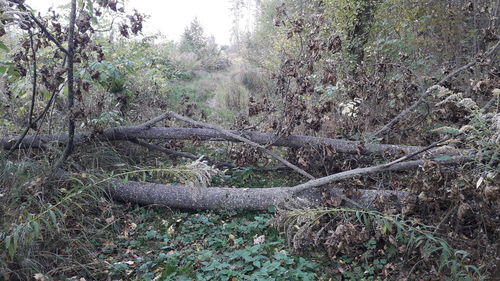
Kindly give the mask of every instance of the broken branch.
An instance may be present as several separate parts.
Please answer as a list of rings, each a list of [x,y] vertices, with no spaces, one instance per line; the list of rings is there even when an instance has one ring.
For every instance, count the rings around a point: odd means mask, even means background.
[[[178,114],[173,112],[168,112],[167,115],[171,117],[188,123],[195,126],[203,127],[216,130],[221,133],[227,136],[247,144],[258,149],[258,150],[267,154],[271,156],[285,165],[290,168],[302,175],[310,179],[314,179],[314,177],[302,169],[301,169],[275,153],[267,149],[261,145],[241,136],[224,129],[221,127],[216,125],[200,122]]]

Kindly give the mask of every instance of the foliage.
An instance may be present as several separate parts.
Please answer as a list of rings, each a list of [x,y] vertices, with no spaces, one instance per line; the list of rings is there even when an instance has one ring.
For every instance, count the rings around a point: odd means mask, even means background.
[[[215,37],[206,37],[203,28],[196,17],[185,30],[181,37],[180,48],[181,51],[195,53],[200,61],[204,69],[208,71],[218,71],[227,69],[230,65],[230,61],[224,57],[220,48],[215,42]]]
[[[76,105],[72,113],[67,111],[65,55],[27,17],[19,1],[1,1],[0,46],[0,135],[13,135],[28,126],[38,134],[62,132],[67,115],[74,114],[79,130],[95,135],[112,126],[141,123],[168,109],[242,130],[257,130],[277,133],[278,137],[295,133],[358,140],[360,153],[371,142],[426,145],[444,136],[451,137],[447,145],[474,152],[474,163],[446,168],[427,160],[416,172],[384,173],[341,183],[347,197],[355,198],[359,188],[383,187],[410,192],[402,209],[374,202],[382,212],[340,209],[301,210],[280,214],[288,224],[288,248],[282,235],[267,224],[270,214],[202,212],[198,214],[117,205],[109,201],[104,188],[110,178],[168,183],[246,187],[291,186],[301,182],[292,173],[266,169],[275,163],[253,148],[238,144],[228,147],[223,141],[202,145],[200,141],[153,141],[160,146],[190,152],[223,161],[231,160],[238,168],[223,173],[199,161],[190,163],[124,143],[106,145],[91,139],[65,166],[72,179],[57,181],[44,174],[61,149],[49,144],[41,150],[21,150],[0,160],[0,271],[13,280],[53,278],[63,279],[190,280],[273,280],[311,280],[333,278],[351,280],[401,279],[401,275],[423,279],[478,280],[489,276],[494,268],[498,235],[498,178],[500,127],[499,107],[498,52],[486,58],[483,52],[498,41],[497,1],[322,0],[256,1],[256,28],[243,35],[234,25],[237,47],[222,49],[196,19],[185,30],[181,43],[167,41],[160,35],[128,37],[141,34],[143,16],[137,12],[125,15],[126,1],[78,1],[77,42]],[[278,152],[318,177],[390,160],[401,155],[342,154],[327,146],[307,146]],[[470,60],[477,64],[444,83],[415,110],[384,136],[374,137],[372,133],[419,99],[426,88]],[[39,20],[60,43],[66,40],[66,5]],[[251,0],[233,0],[236,25],[242,8]],[[35,70],[39,73],[35,89],[34,116],[29,116]],[[323,258],[323,265],[309,257],[313,255]],[[177,124],[172,120],[164,120],[169,126]],[[30,117],[38,121],[29,125]],[[325,198],[327,204],[336,200]]]
[[[283,240],[277,232],[267,224],[270,214],[248,214],[232,212],[217,212],[185,213],[166,210],[121,206],[108,201],[101,185],[110,178],[99,180],[82,173],[71,180],[66,188],[59,185],[58,189],[51,192],[52,198],[46,202],[34,202],[31,193],[23,194],[21,200],[30,202],[21,213],[12,215],[20,215],[12,226],[4,228],[6,222],[13,221],[8,217],[2,217],[1,248],[7,250],[1,254],[0,268],[5,275],[23,280],[35,275],[47,278],[67,278],[71,276],[96,280],[107,276],[129,280],[151,280],[158,278],[169,280],[183,280],[190,279],[205,280],[237,278],[243,280],[281,279],[294,280],[316,280],[321,274],[317,263],[289,253]],[[113,178],[152,180],[167,177],[174,181],[186,176],[191,170],[181,168],[175,169],[147,169],[117,173]],[[27,169],[22,166],[9,166],[3,171],[10,177],[1,177],[7,181],[14,179],[20,182]],[[39,190],[48,184],[41,181],[22,184],[19,188],[26,190]],[[1,193],[0,201],[5,203],[16,198],[14,194]],[[34,247],[54,252],[54,256],[45,256],[43,252],[33,251]],[[59,267],[51,268],[49,263],[58,261]],[[25,264],[22,270],[13,271],[21,263]],[[194,177],[185,180],[199,180],[198,173]],[[63,258],[71,252],[71,260]],[[9,203],[0,205],[7,207]],[[29,259],[30,263],[22,262]]]
[[[284,226],[287,231],[288,240],[296,249],[303,249],[302,243],[310,243],[308,236],[314,237],[314,241],[327,247],[330,256],[334,259],[341,257],[338,262],[339,272],[349,280],[388,278],[401,272],[390,272],[395,269],[394,264],[400,260],[412,261],[416,259],[420,260],[404,275],[411,278],[416,266],[421,262],[435,261],[435,265],[438,270],[437,275],[439,279],[448,280],[485,280],[478,267],[468,264],[468,252],[452,249],[444,239],[435,236],[433,227],[427,226],[414,220],[406,220],[397,215],[387,215],[374,211],[337,208],[335,209],[322,209],[300,210],[284,212],[278,217],[277,223]],[[317,222],[326,219],[330,222],[323,226]]]
[[[186,27],[184,32],[181,38],[180,47],[182,51],[191,52],[199,52],[206,47],[208,39],[205,36],[203,28],[199,22],[197,18],[196,18],[190,23],[189,27]]]
[[[145,225],[138,224],[136,233],[124,239],[122,246],[138,249],[159,243],[159,248],[154,255],[146,257],[141,263],[132,265],[138,274],[137,279],[148,280],[157,274],[161,279],[176,280],[194,279],[201,280],[228,279],[235,278],[243,280],[256,280],[281,278],[285,277],[289,280],[315,280],[314,273],[317,265],[304,259],[291,256],[283,247],[283,241],[265,224],[270,215],[243,215],[235,216],[235,213],[221,214],[203,212],[194,215],[182,213],[169,215],[170,219],[156,221],[156,230],[142,231]],[[117,272],[115,267],[110,267],[119,276],[124,277],[125,271]],[[151,213],[156,217],[163,217],[161,213]],[[141,274],[141,268],[150,269]]]

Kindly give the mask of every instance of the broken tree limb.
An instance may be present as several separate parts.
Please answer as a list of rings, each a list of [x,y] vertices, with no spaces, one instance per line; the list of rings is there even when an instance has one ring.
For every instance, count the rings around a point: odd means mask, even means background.
[[[338,173],[328,176],[309,181],[307,182],[293,187],[295,192],[321,186],[354,177],[386,171],[400,171],[414,169],[423,166],[427,162],[432,162],[443,165],[460,164],[471,160],[471,157],[463,156],[458,157],[453,157],[448,159],[440,160],[436,159],[432,160],[418,160],[396,163],[388,165],[387,163],[375,166],[372,166],[364,168],[358,168]]]
[[[213,165],[219,168],[237,168],[233,163],[225,162],[215,161],[208,159],[205,155],[199,156],[195,155],[191,153],[186,152],[182,152],[171,149],[166,148],[161,146],[149,143],[136,139],[130,139],[129,141],[135,144],[148,148],[149,150],[158,151],[162,152],[166,154],[193,160],[197,160],[200,159],[207,162],[209,165]]]
[[[360,175],[367,174],[384,171],[387,171],[392,168],[396,170],[403,169],[409,169],[420,166],[420,162],[404,162],[404,165],[396,165],[411,158],[415,156],[431,149],[441,144],[448,139],[444,139],[425,147],[418,151],[405,156],[391,162],[376,166],[361,168],[356,169],[339,173],[321,178],[322,179],[313,180],[303,184],[294,187],[298,190],[302,190],[307,189],[313,187],[319,186],[349,178]],[[357,207],[361,207],[355,202],[343,195],[339,195],[342,199]],[[459,158],[452,161],[444,162],[440,162],[443,164],[452,164],[456,162],[461,162],[466,160],[465,158],[463,159]]]
[[[254,142],[262,145],[266,145],[270,143],[274,146],[296,148],[325,145],[329,146],[338,153],[357,154],[367,155],[372,154],[384,154],[397,155],[414,153],[424,148],[420,146],[397,145],[366,143],[362,144],[361,142],[310,136],[291,135],[277,139],[274,134],[251,131],[240,132],[233,130],[229,131],[234,134],[241,134],[246,138]],[[105,130],[99,134],[75,134],[74,145],[82,145],[93,140],[102,141],[127,141],[131,139],[154,140],[189,140],[212,141],[238,141],[233,138],[227,136],[213,129],[195,128],[153,128],[145,129],[138,126],[121,126],[123,127],[110,128]],[[66,134],[55,134],[47,135],[41,134],[39,135],[27,135],[23,140],[15,149],[36,148],[44,148],[49,145],[63,145],[67,142],[68,138]],[[438,154],[456,155],[466,153],[467,151],[451,148],[438,148],[428,152],[433,155]],[[0,138],[0,145],[4,150],[8,150],[15,144],[19,137],[14,136]]]
[[[258,188],[201,188],[149,183],[114,181],[109,189],[110,193],[115,200],[143,205],[150,205],[180,209],[201,210],[219,210],[223,209],[232,210],[267,211],[272,206],[279,208],[299,208],[318,207],[324,205],[325,194],[330,198],[345,196],[342,189],[336,188],[314,188],[297,192],[293,187]],[[354,199],[358,205],[364,208],[370,208],[378,200],[400,206],[409,193],[398,191],[359,190],[360,194],[359,198]],[[350,204],[349,202],[345,202],[345,206],[359,208]]]
[[[314,179],[315,177],[273,152],[261,145],[246,138],[225,129],[217,125],[196,121],[192,119],[178,114],[174,112],[168,112],[167,115],[173,118],[186,122],[195,126],[203,127],[215,130],[226,136],[242,142],[258,149],[258,150],[271,156],[288,167],[300,174],[310,179]]]

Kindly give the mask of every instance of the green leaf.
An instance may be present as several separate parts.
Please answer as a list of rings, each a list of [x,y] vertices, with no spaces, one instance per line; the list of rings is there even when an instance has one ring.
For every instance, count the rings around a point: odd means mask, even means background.
[[[49,210],[49,214],[51,221],[55,227],[56,225],[57,227],[57,221],[56,214],[53,212],[55,211]]]
[[[5,248],[8,249],[10,248],[11,240],[11,236],[9,235],[7,236],[6,236],[4,241],[5,243]]]
[[[40,225],[37,221],[32,221],[31,224],[33,228],[34,234],[35,237],[40,238],[41,238]]]
[[[0,49],[2,50],[9,51],[9,49],[1,40],[0,42]]]
[[[435,130],[441,133],[444,133],[452,135],[456,135],[460,134],[460,131],[458,129],[449,127],[445,127],[443,128],[439,128]]]
[[[271,205],[267,207],[267,211],[271,213],[276,213],[276,207]]]
[[[439,156],[438,155],[435,159],[439,161],[446,161],[451,159],[451,156],[443,155]]]

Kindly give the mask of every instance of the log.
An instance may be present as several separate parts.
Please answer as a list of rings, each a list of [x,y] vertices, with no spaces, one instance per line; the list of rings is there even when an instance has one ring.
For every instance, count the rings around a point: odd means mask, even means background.
[[[424,147],[419,146],[380,144],[362,144],[361,142],[310,136],[292,135],[285,137],[278,138],[274,135],[269,133],[262,133],[254,131],[242,131],[230,130],[231,133],[241,135],[255,143],[266,146],[268,145],[275,146],[295,148],[300,148],[306,146],[328,145],[334,149],[337,153],[360,154],[366,155],[373,154],[389,154],[393,155],[410,154],[420,150]],[[93,141],[126,141],[135,139],[156,140],[191,140],[214,141],[230,141],[237,142],[239,141],[213,129],[193,128],[171,128],[167,127],[153,128],[145,128],[141,126],[124,126],[105,130],[100,134],[75,134],[74,145],[81,145]],[[67,134],[59,134],[45,135],[42,134],[38,135],[27,135],[16,149],[35,148],[43,148],[51,144],[62,145],[66,143],[68,139]],[[1,147],[5,150],[10,150],[19,137],[1,137]],[[465,152],[460,150],[450,148],[446,149],[441,148],[430,151],[432,152],[453,155],[459,154]]]
[[[400,209],[409,193],[405,191],[375,190],[359,190],[359,198],[349,198],[344,194],[343,189],[329,187],[330,184],[358,176],[388,171],[401,171],[414,169],[425,165],[424,159],[406,162],[385,164],[363,168],[359,168],[308,181],[308,182],[291,187],[259,188],[208,188],[168,185],[149,183],[114,181],[109,191],[116,200],[144,205],[155,205],[165,207],[184,209],[212,210],[219,209],[231,209],[261,211],[266,210],[271,206],[282,208],[290,207],[299,208],[319,207],[324,205],[325,198],[337,198],[348,207],[361,209],[370,208],[377,202],[382,202],[385,207],[394,206]],[[435,164],[446,165],[459,164],[471,160],[467,157],[458,157],[444,160],[434,160]]]
[[[325,199],[346,197],[342,189],[327,187],[298,190],[294,187],[256,188],[220,188],[216,187],[202,188],[152,183],[114,181],[109,189],[110,193],[115,200],[137,204],[191,210],[219,210],[223,209],[230,210],[267,211],[272,206],[283,209],[292,208],[313,208],[325,206]],[[364,208],[373,208],[379,202],[383,202],[383,206],[394,206],[399,209],[409,193],[402,191],[376,190],[359,190],[359,198],[350,198]],[[358,208],[347,201],[343,201],[343,206]]]

